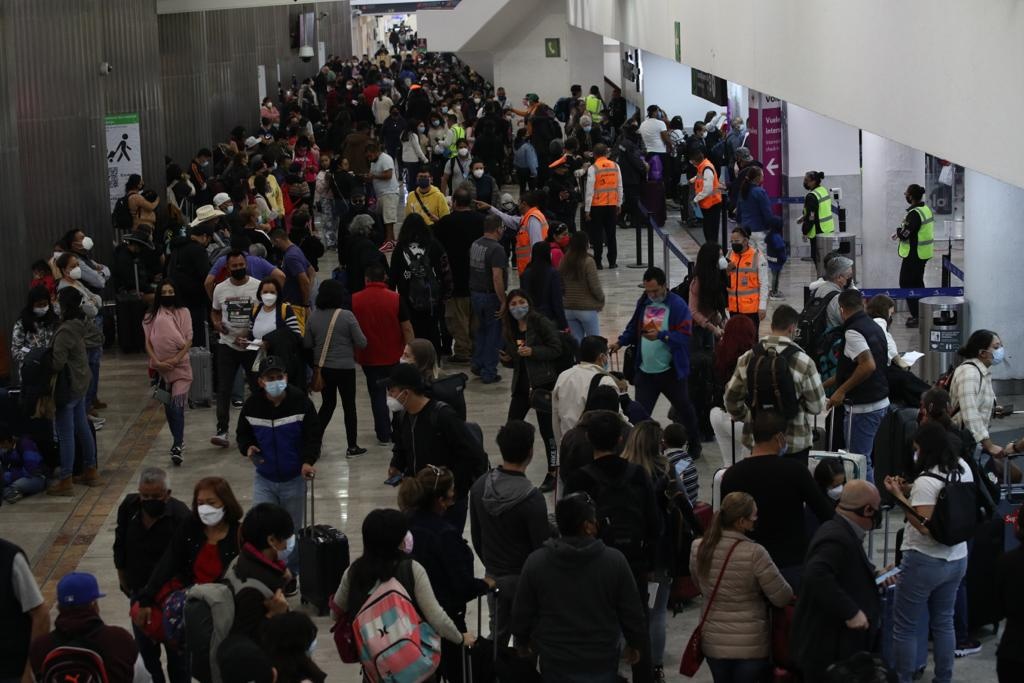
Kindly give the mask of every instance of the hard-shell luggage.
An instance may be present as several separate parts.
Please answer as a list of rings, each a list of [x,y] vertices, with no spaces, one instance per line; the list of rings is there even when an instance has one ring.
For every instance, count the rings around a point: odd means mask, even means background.
[[[808,456],[808,464],[809,468],[812,473],[819,463],[826,458],[838,458],[842,460],[844,465],[847,480],[850,481],[857,479],[865,480],[867,473],[867,459],[863,454],[848,453],[844,451],[833,452],[812,450]]]
[[[303,604],[311,604],[316,607],[320,616],[324,616],[328,614],[330,597],[334,595],[350,562],[349,543],[345,534],[332,526],[315,524],[314,478],[310,483],[307,496],[310,510],[309,525],[297,533],[297,547],[300,570],[300,597]]]
[[[725,473],[728,468],[720,468],[714,472],[712,484],[711,506],[713,511],[717,511],[720,507],[722,495],[721,493],[722,485],[722,481]]]
[[[135,272],[136,291],[118,294],[116,300],[116,311],[118,347],[122,353],[138,353],[145,350],[145,337],[142,325],[145,312],[147,307],[139,292],[138,264],[135,264]]]
[[[205,347],[193,347],[189,349],[189,355],[193,378],[189,393],[189,402],[191,406],[210,406],[213,398],[213,358],[209,340],[209,331],[204,324],[206,331],[205,338],[207,342]]]

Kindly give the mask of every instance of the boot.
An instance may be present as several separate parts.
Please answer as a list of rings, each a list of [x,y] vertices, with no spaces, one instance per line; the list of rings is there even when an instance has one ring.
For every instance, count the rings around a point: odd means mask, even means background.
[[[60,480],[51,486],[46,491],[47,495],[66,497],[70,497],[74,495],[74,490],[71,477],[68,477]]]
[[[72,477],[74,483],[85,485],[91,487],[96,487],[104,485],[105,481],[99,476],[98,471],[96,467],[86,467],[80,476],[76,476]]]

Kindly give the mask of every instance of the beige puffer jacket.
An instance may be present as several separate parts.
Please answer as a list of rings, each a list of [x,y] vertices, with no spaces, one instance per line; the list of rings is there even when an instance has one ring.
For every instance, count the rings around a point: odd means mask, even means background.
[[[743,539],[733,553],[703,629],[703,651],[706,656],[723,659],[755,659],[768,657],[770,653],[770,633],[766,597],[775,606],[785,606],[793,597],[793,591],[780,573],[764,547],[738,532],[726,530],[715,549],[708,577],[699,576],[697,570],[697,557],[701,539],[694,541],[690,556],[690,570],[706,601],[710,596],[729,550],[737,540]]]

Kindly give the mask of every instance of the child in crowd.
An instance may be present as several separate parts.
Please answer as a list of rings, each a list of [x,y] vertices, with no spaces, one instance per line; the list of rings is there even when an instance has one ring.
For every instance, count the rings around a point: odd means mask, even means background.
[[[779,281],[781,271],[788,258],[788,246],[783,237],[780,227],[772,227],[766,236],[766,247],[768,263],[772,279],[770,297],[783,300],[784,296],[779,289]]]
[[[685,449],[688,437],[685,427],[680,423],[672,422],[662,431],[662,443],[664,456],[668,462],[671,476],[681,483],[691,506],[695,506],[698,500],[699,490],[698,472],[693,460]]]
[[[31,289],[37,286],[44,286],[48,291],[52,300],[56,294],[56,285],[50,264],[45,261],[40,259],[33,263],[31,267],[32,275],[32,279],[28,287]]]
[[[46,481],[43,471],[43,459],[35,442],[26,435],[17,440],[6,426],[0,426],[0,470],[2,470],[2,493],[4,502],[11,504],[26,496],[37,494],[45,489]]]

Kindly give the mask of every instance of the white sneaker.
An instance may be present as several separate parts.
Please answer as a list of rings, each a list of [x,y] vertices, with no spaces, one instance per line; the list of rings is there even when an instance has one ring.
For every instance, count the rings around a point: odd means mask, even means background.
[[[225,432],[218,432],[215,436],[210,439],[210,443],[214,445],[218,446],[222,448],[228,448],[230,445],[228,434],[225,430]]]

